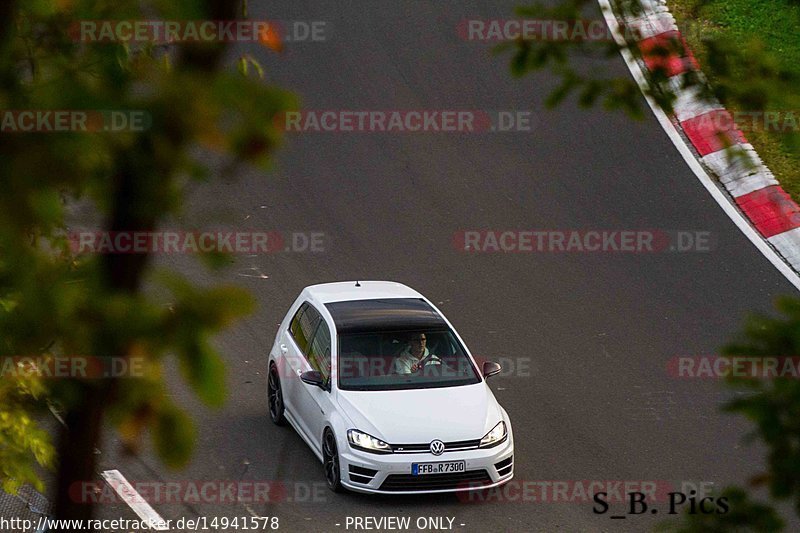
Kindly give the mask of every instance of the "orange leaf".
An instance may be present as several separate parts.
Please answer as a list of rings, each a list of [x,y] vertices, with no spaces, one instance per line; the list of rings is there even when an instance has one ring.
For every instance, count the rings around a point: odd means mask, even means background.
[[[275,25],[275,23],[271,22],[267,24],[267,28],[259,34],[259,42],[272,50],[278,52],[282,52],[283,48],[283,43]]]

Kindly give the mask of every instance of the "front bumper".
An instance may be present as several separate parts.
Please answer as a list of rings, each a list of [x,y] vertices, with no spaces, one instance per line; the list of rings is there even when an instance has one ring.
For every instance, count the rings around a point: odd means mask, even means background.
[[[509,439],[494,448],[446,452],[438,456],[429,453],[398,453],[382,455],[365,452],[351,448],[347,443],[340,445],[339,454],[341,478],[342,485],[353,491],[365,493],[394,494],[412,494],[458,492],[484,489],[499,486],[513,478],[513,437],[509,433]],[[432,474],[411,477],[412,463],[421,463],[455,461],[466,461],[466,472],[465,476]],[[404,483],[413,485],[410,489],[400,488]]]

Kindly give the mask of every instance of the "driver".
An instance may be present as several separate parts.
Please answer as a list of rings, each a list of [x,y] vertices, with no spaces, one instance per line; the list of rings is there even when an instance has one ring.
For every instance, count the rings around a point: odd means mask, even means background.
[[[393,362],[393,372],[397,374],[408,374],[415,373],[423,367],[432,364],[441,364],[440,358],[430,353],[426,345],[427,338],[425,333],[413,333],[409,339],[409,344],[404,348]]]

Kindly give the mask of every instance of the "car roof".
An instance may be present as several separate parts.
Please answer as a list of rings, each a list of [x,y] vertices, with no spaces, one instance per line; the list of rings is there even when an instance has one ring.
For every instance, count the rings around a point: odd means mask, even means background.
[[[325,306],[333,319],[338,334],[349,334],[388,331],[440,330],[448,327],[447,323],[439,313],[423,298],[383,298],[379,299],[353,300],[327,303]]]
[[[357,281],[327,283],[308,286],[304,290],[308,298],[320,304],[325,304],[335,302],[376,299],[405,298],[424,298],[421,294],[409,287],[400,283],[388,281]]]

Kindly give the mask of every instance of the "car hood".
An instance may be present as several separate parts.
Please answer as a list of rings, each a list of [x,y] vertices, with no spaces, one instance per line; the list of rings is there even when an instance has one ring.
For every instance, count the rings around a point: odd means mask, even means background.
[[[338,400],[343,412],[349,417],[354,429],[358,429],[391,444],[412,444],[427,443],[435,439],[447,442],[480,439],[502,419],[501,409],[485,382],[472,385],[429,389],[382,391],[338,391]]]

